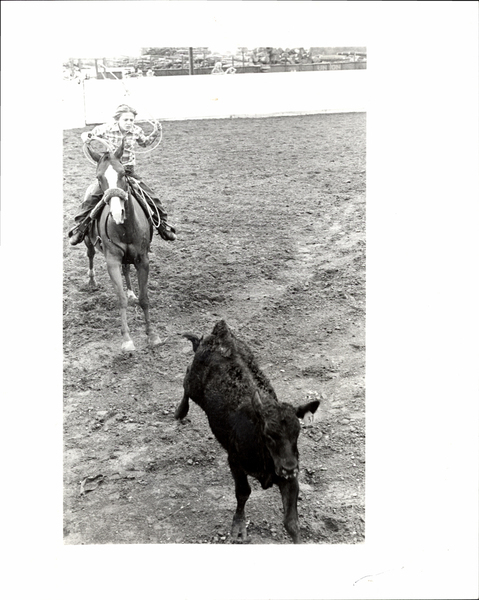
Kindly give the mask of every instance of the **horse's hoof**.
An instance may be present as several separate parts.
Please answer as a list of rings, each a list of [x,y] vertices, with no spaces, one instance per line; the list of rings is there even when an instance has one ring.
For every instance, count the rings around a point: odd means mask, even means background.
[[[133,341],[130,340],[122,343],[122,351],[127,352],[136,350],[135,349],[135,347]]]
[[[149,345],[152,347],[159,345],[162,343],[161,339],[158,335],[154,334],[155,335],[150,335],[148,339]]]

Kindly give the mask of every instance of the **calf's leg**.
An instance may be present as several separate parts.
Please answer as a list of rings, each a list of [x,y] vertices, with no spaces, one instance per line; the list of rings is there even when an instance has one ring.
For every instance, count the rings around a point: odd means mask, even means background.
[[[295,544],[300,543],[300,534],[298,521],[297,504],[299,493],[299,486],[297,478],[292,479],[281,479],[278,483],[282,497],[284,513],[284,518],[283,522],[286,529]]]
[[[229,459],[230,468],[235,482],[235,491],[237,502],[237,506],[232,525],[231,533],[232,543],[244,543],[248,541],[247,538],[245,514],[244,507],[251,493],[251,489],[245,473],[242,468],[237,465],[230,457]]]

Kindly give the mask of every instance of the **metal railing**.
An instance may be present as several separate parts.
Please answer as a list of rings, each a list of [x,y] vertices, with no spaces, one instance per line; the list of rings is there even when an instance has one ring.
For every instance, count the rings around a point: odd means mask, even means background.
[[[292,64],[256,65],[252,65],[242,66],[235,64],[236,74],[247,73],[264,73],[287,72],[327,71],[331,70],[349,70],[366,69],[367,65],[366,61],[350,62],[344,62]],[[164,69],[158,68],[153,70],[153,76],[167,76],[188,75],[190,70],[183,68]],[[200,67],[193,69],[193,75],[208,75],[212,73],[212,67]]]

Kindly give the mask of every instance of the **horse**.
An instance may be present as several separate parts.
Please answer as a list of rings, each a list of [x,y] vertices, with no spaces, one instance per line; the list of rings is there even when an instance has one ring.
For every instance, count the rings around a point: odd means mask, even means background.
[[[90,287],[97,287],[93,262],[96,250],[103,251],[109,275],[118,298],[120,311],[122,342],[122,351],[135,351],[135,346],[130,336],[127,320],[128,298],[137,299],[131,287],[130,272],[130,264],[134,265],[137,271],[139,290],[139,304],[143,310],[149,346],[157,346],[160,342],[160,338],[153,330],[150,322],[148,289],[149,263],[148,255],[153,234],[153,228],[139,202],[132,193],[126,177],[125,170],[120,160],[124,150],[124,140],[116,150],[99,153],[88,147],[88,152],[97,165],[96,176],[104,195],[102,199],[103,204],[99,209],[99,216],[92,221],[84,240],[89,261],[89,279]],[[128,288],[126,295],[123,287],[122,271]],[[98,211],[96,206],[93,212]]]

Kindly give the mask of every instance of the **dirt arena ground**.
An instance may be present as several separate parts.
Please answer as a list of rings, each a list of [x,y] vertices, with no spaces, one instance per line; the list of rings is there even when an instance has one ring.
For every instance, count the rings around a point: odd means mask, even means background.
[[[150,257],[150,295],[152,320],[163,342],[153,350],[147,345],[141,308],[133,303],[129,308],[129,325],[137,350],[132,354],[122,354],[117,303],[102,255],[95,257],[99,289],[91,292],[87,285],[86,246],[69,247],[66,233],[95,170],[82,153],[80,133],[91,128],[64,131],[64,544],[106,544],[227,543],[236,500],[226,454],[211,434],[205,414],[193,402],[184,424],[175,421],[173,413],[182,396],[182,379],[194,352],[181,333],[209,334],[217,320],[224,318],[235,333],[250,345],[281,400],[296,404],[318,397],[322,405],[313,428],[302,427],[299,443],[300,461],[300,498],[298,506],[303,543],[315,544],[354,544],[365,540],[365,284],[366,114],[355,113],[246,119],[163,122],[163,141],[158,149],[138,157],[138,172],[161,196],[179,236],[175,243],[165,242],[155,234]],[[282,503],[277,487],[264,491],[256,481],[251,481],[252,494],[246,506],[249,535],[253,544],[290,544],[282,523]]]

